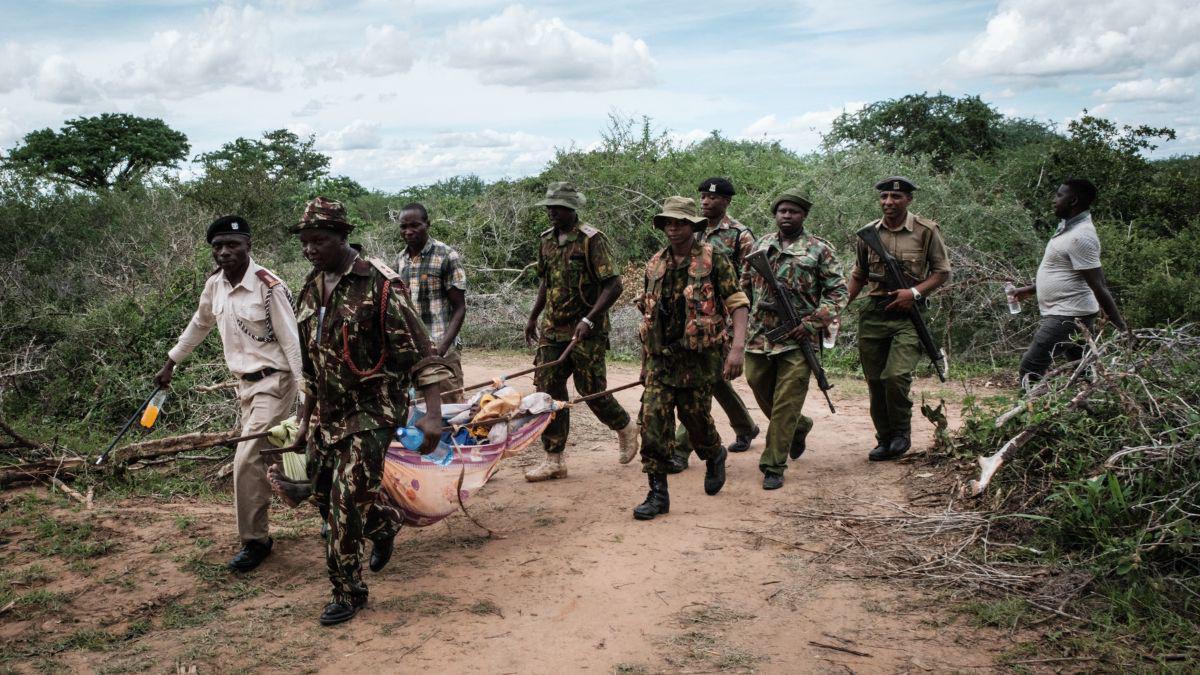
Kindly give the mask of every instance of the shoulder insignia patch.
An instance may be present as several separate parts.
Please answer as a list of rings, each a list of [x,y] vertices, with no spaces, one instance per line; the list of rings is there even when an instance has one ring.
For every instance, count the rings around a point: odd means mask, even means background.
[[[591,238],[601,233],[600,231],[593,227],[589,225],[585,224],[580,224],[579,229],[587,238]]]
[[[268,270],[260,268],[256,273],[256,275],[262,283],[263,283],[269,288],[273,288],[283,282],[281,280]]]

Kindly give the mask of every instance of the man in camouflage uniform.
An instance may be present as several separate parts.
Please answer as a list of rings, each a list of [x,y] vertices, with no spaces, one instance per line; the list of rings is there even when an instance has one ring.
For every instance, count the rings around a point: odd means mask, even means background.
[[[732,184],[727,178],[713,177],[704,180],[699,186],[700,213],[706,218],[704,231],[698,235],[699,241],[709,244],[719,253],[729,258],[739,279],[745,268],[745,258],[753,248],[754,238],[750,230],[728,215],[727,210],[732,198],[736,193]],[[722,378],[716,378],[713,388],[713,396],[727,416],[735,435],[735,440],[727,448],[728,452],[743,452],[749,449],[751,441],[760,433],[744,403],[731,382]],[[686,469],[692,449],[686,432],[681,424],[677,429],[668,473],[677,473]],[[733,342],[731,338],[724,343],[727,350]]]
[[[807,436],[814,422],[802,413],[811,373],[801,349],[801,340],[815,341],[845,306],[848,289],[838,269],[832,245],[805,231],[804,223],[813,204],[798,187],[782,193],[771,206],[778,230],[759,238],[755,250],[764,250],[775,277],[787,291],[792,307],[801,318],[800,325],[780,342],[768,340],[766,333],[779,325],[783,313],[763,276],[748,267],[743,276],[743,287],[753,299],[746,358],[746,375],[759,407],[770,420],[765,446],[758,465],[764,475],[763,489],[781,488],[788,458],[797,459],[805,450]]]
[[[910,316],[913,311],[924,313],[929,295],[948,280],[950,273],[949,258],[937,223],[908,211],[916,186],[903,176],[893,176],[876,183],[883,217],[869,224],[878,229],[883,244],[899,263],[911,286],[898,289],[889,288],[883,261],[860,240],[857,244],[856,259],[849,283],[849,302],[853,301],[865,287],[870,305],[859,314],[858,341],[860,358],[870,394],[870,411],[878,444],[868,453],[871,461],[897,459],[910,448],[912,402],[909,393],[916,365],[924,353]]]
[[[748,299],[739,287],[739,280],[730,260],[693,235],[707,220],[697,215],[694,199],[672,196],[664,202],[663,211],[654,217],[654,225],[665,232],[669,245],[648,260],[645,276],[645,291],[638,305],[644,315],[640,329],[644,361],[642,378],[645,383],[641,412],[643,470],[648,476],[650,490],[644,502],[634,509],[634,518],[644,521],[669,512],[667,477],[670,446],[674,438],[675,414],[679,417],[699,457],[706,461],[705,493],[715,496],[724,485],[727,451],[722,445],[711,414],[713,384],[719,379],[732,380],[742,373]],[[732,324],[732,345],[726,349],[727,325]]]
[[[572,341],[576,343],[564,363],[537,371],[534,386],[558,400],[567,400],[566,382],[573,374],[576,391],[583,396],[603,391],[607,388],[605,359],[609,328],[608,310],[621,294],[623,288],[605,235],[589,225],[579,222],[578,211],[585,203],[585,197],[568,182],[551,183],[544,199],[535,205],[544,206],[552,227],[541,234],[536,270],[540,281],[539,291],[525,330],[526,341],[538,346],[535,365],[557,361]],[[526,481],[534,482],[566,477],[567,471],[563,458],[569,427],[569,409],[557,412],[542,436],[546,459],[525,474]],[[611,394],[587,401],[588,406],[600,421],[618,433],[621,463],[628,463],[637,452],[638,429],[628,414]],[[542,320],[539,334],[538,317]]]
[[[299,419],[299,442],[307,440],[310,416],[316,412],[316,427],[308,449],[308,473],[313,485],[313,498],[327,522],[326,561],[334,592],[319,621],[326,626],[349,620],[366,601],[368,589],[360,577],[364,537],[375,542],[369,566],[376,572],[390,559],[396,527],[403,517],[379,498],[385,452],[396,428],[407,420],[409,385],[422,390],[428,412],[417,424],[426,437],[422,452],[431,452],[440,437],[441,417],[440,389],[450,372],[436,352],[399,276],[380,262],[363,259],[345,240],[352,229],[341,203],[319,197],[309,203],[299,224],[292,229],[299,235],[304,255],[314,265],[297,299],[297,318],[303,353],[304,388],[307,395]]]

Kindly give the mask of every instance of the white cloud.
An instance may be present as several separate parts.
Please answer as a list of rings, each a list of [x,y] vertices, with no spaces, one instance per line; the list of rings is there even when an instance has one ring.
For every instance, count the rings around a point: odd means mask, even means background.
[[[25,46],[12,42],[5,44],[0,53],[0,93],[6,93],[22,86],[35,72],[35,65]]]
[[[1097,0],[1087,3],[1073,3],[1069,6],[1037,0],[1001,0],[996,13],[988,22],[984,32],[975,37],[953,60],[965,74],[1031,77],[1050,77],[1075,73],[1114,74],[1129,72],[1145,67],[1161,67],[1172,73],[1189,73],[1200,67],[1200,47],[1194,38],[1200,30],[1200,6],[1193,0],[1144,0],[1137,2],[1122,0]]]
[[[77,104],[92,100],[99,96],[99,92],[95,85],[82,74],[73,62],[60,55],[52,55],[42,62],[33,81],[33,89],[37,98],[54,103],[67,104]]]
[[[9,110],[6,108],[0,108],[0,153],[3,153],[15,146],[21,139],[23,135],[19,127],[11,117]]]
[[[333,62],[333,68],[342,74],[361,74],[381,76],[407,72],[412,68],[415,57],[410,36],[391,25],[375,26],[366,27],[363,45],[356,49],[338,53]]]
[[[1189,100],[1195,95],[1195,90],[1190,80],[1186,78],[1170,78],[1154,79],[1148,78],[1117,83],[1105,91],[1096,91],[1095,95],[1106,102],[1151,101],[1166,102],[1180,102]]]
[[[445,39],[447,65],[476,71],[483,82],[547,90],[597,91],[646,87],[655,84],[657,67],[645,42],[624,33],[615,33],[608,44],[584,35],[569,27],[560,18],[547,18],[520,5],[511,5],[499,14],[483,20],[474,20],[450,29]]]
[[[302,117],[311,116],[316,114],[326,107],[325,103],[315,98],[307,101],[300,109],[293,111],[292,115],[296,117]]]
[[[321,150],[348,150],[373,149],[381,147],[383,140],[380,123],[356,119],[341,130],[322,135],[318,139],[316,147]]]
[[[121,93],[150,93],[177,99],[189,97],[228,86],[245,86],[260,89],[274,90],[280,87],[283,74],[274,61],[267,19],[263,12],[249,6],[238,8],[228,5],[222,5],[206,13],[201,25],[190,31],[169,30],[155,33],[140,60],[125,63],[108,86]]]
[[[784,146],[797,151],[806,152],[816,150],[821,144],[823,134],[828,131],[834,119],[844,112],[854,113],[865,105],[861,102],[851,102],[842,107],[807,112],[795,117],[780,119],[773,113],[760,118],[747,127],[739,134],[739,138],[755,140],[778,140]]]

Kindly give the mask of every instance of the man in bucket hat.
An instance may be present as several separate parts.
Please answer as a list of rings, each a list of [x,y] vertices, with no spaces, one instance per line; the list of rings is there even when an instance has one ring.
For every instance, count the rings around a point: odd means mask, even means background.
[[[377,260],[364,258],[346,242],[352,227],[340,202],[319,197],[308,203],[301,222],[291,230],[299,236],[304,255],[313,265],[297,300],[297,318],[303,353],[305,403],[300,414],[298,436],[302,444],[307,439],[311,414],[316,411],[318,420],[308,450],[307,471],[313,486],[313,498],[327,522],[326,559],[334,596],[319,618],[324,626],[348,621],[367,601],[367,587],[360,577],[364,538],[375,542],[369,568],[378,572],[390,559],[396,527],[403,517],[378,499],[385,453],[397,427],[406,422],[410,385],[422,391],[428,413],[416,423],[425,436],[422,453],[432,452],[441,435],[441,385],[451,374],[430,340],[399,275]]]
[[[645,290],[638,304],[644,316],[639,330],[643,346],[643,380],[645,384],[640,415],[643,471],[647,474],[650,489],[644,502],[634,509],[634,518],[645,521],[670,512],[667,478],[670,450],[675,434],[675,419],[677,414],[698,456],[706,461],[705,493],[716,496],[725,482],[725,461],[727,456],[711,414],[712,388],[717,379],[732,380],[742,372],[748,301],[731,262],[710,245],[697,240],[694,235],[707,220],[697,215],[694,199],[675,196],[664,201],[663,211],[654,217],[654,227],[663,230],[669,244],[648,260],[644,280]],[[727,325],[732,324],[732,344],[726,349]]]
[[[525,330],[526,341],[537,346],[535,366],[558,360],[572,340],[578,341],[563,364],[536,371],[535,387],[559,400],[567,400],[566,378],[573,376],[575,387],[581,396],[603,391],[607,388],[605,354],[608,348],[609,310],[623,290],[606,236],[595,228],[579,222],[578,210],[586,203],[583,195],[569,182],[555,182],[548,187],[545,198],[534,205],[544,207],[552,227],[541,233],[536,268],[541,284]],[[567,477],[563,455],[569,430],[569,410],[558,412],[542,436],[546,459],[525,474],[526,481],[535,482]],[[618,433],[621,463],[628,463],[637,452],[638,430],[628,413],[611,394],[587,401],[587,405],[601,422]]]
[[[753,250],[754,236],[751,231],[728,214],[728,207],[736,192],[731,180],[721,177],[709,177],[698,185],[700,213],[706,218],[705,224],[698,236],[699,240],[712,246],[716,252],[729,258],[739,278],[745,269],[745,258]],[[749,449],[751,442],[760,432],[743,401],[730,381],[718,377],[713,387],[713,396],[728,418],[736,439],[726,448],[730,452],[743,452]],[[678,426],[668,473],[677,473],[686,469],[692,449],[686,431]],[[732,342],[731,338],[725,343],[727,349]]]
[[[277,275],[256,263],[251,256],[251,231],[249,221],[233,215],[214,220],[207,228],[207,240],[218,269],[206,282],[196,311],[154,379],[157,386],[169,388],[176,364],[183,362],[216,326],[219,331],[227,367],[237,380],[237,396],[241,411],[242,436],[267,430],[289,415],[297,396],[302,367],[301,349],[289,289]],[[233,461],[234,505],[242,548],[227,565],[234,571],[244,572],[256,568],[270,553],[274,544],[269,535],[268,510],[272,491],[267,479],[267,463],[258,452],[269,445],[265,439],[239,442]]]

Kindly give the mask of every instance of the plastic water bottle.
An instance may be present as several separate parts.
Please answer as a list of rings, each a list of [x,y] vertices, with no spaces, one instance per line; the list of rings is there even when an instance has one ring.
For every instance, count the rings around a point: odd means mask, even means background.
[[[1015,297],[1016,287],[1012,282],[1007,282],[1004,288],[1009,312],[1014,315],[1021,313],[1021,308],[1019,300]]]
[[[836,345],[836,341],[840,326],[840,317],[835,317],[827,328],[823,337],[822,345],[826,349],[831,349]]]
[[[167,390],[160,390],[154,394],[144,410],[140,420],[140,424],[147,429],[152,428],[158,418],[167,396]]]
[[[405,426],[397,429],[395,434],[397,439],[403,447],[411,451],[418,451],[424,443],[424,433],[419,429],[413,426]]]

